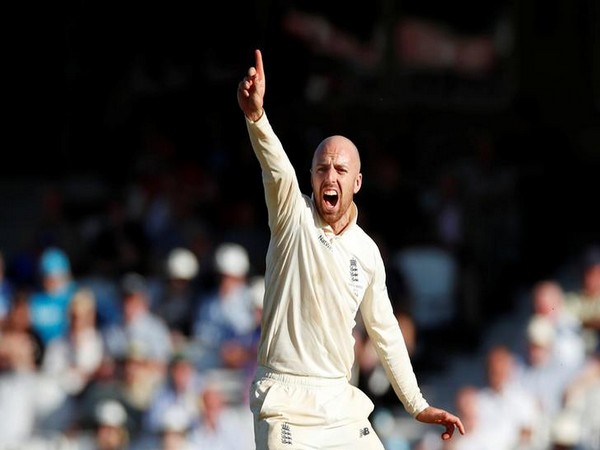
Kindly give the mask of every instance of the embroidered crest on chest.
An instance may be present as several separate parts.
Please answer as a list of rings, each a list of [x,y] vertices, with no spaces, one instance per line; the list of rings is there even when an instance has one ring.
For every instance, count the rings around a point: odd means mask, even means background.
[[[356,257],[352,256],[349,261],[349,276],[350,284],[353,294],[358,297],[362,289],[362,284],[360,278],[359,266]]]

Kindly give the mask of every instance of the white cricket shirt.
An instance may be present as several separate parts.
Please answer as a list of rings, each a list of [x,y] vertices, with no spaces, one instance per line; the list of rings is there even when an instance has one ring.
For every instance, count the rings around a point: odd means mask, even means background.
[[[295,171],[278,138],[273,131],[265,112],[257,122],[246,121],[252,145],[261,167],[271,236],[266,258],[265,291],[261,336],[257,363],[282,373],[328,378],[350,377],[354,359],[354,343],[353,330],[357,313],[360,308],[366,329],[373,342],[395,392],[408,412],[415,416],[428,406],[418,386],[403,336],[389,298],[386,285],[384,264],[378,246],[357,223],[357,207],[353,204],[354,214],[351,222],[342,233],[336,236],[329,225],[322,221],[311,198],[301,193]]]

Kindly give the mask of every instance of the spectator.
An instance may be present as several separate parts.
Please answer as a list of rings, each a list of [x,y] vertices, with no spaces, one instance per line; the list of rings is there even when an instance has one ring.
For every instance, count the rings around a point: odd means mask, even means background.
[[[482,423],[480,415],[479,393],[479,389],[472,385],[465,385],[458,390],[455,397],[456,409],[466,423],[465,425],[469,431],[467,434],[457,436],[457,441],[448,442],[448,450],[476,450],[493,449],[494,443],[486,432],[485,427],[490,425]]]
[[[86,387],[92,375],[101,364],[104,352],[104,345],[101,334],[96,325],[96,304],[93,292],[86,288],[80,288],[74,293],[69,310],[69,326],[67,335],[56,338],[48,344],[41,366],[42,370],[55,378],[69,395],[77,395]]]
[[[595,450],[600,448],[600,410],[598,406],[600,403],[600,345],[593,354],[589,355],[584,366],[570,381],[565,391],[565,408],[563,412],[573,414],[578,418],[580,426],[581,450]]]
[[[148,348],[142,342],[132,343],[126,352],[111,371],[109,366],[102,369],[107,371],[103,376],[98,378],[85,390],[81,398],[79,414],[84,420],[93,415],[100,404],[106,400],[115,400],[122,404],[127,413],[127,421],[126,426],[128,431],[130,442],[136,441],[142,437],[144,432],[144,420],[151,402],[155,395],[159,386],[156,376],[154,362],[149,356]],[[110,361],[105,361],[106,365]]]
[[[566,308],[563,288],[554,280],[542,280],[535,284],[532,290],[532,311],[533,317],[546,317],[554,330],[553,348],[556,360],[559,364],[578,370],[583,363],[586,356],[586,350],[580,321]]]
[[[464,385],[457,390],[455,397],[455,403],[457,411],[460,415],[464,425],[468,432],[464,435],[460,435],[450,441],[440,442],[437,434],[427,431],[417,444],[415,450],[496,450],[498,444],[494,441],[494,437],[489,430],[494,426],[482,422],[479,395],[480,389],[474,385]]]
[[[59,408],[55,409],[44,421],[44,426],[53,430],[66,431],[77,417],[78,398],[90,381],[93,375],[101,364],[104,353],[104,347],[100,331],[96,328],[95,317],[95,303],[93,293],[85,288],[80,288],[75,293],[69,309],[69,329],[67,335],[58,337],[49,342],[40,365],[40,375],[44,375],[53,384],[59,389],[64,398]]]
[[[594,354],[589,356],[582,367],[573,377],[569,382],[565,390],[565,403],[568,408],[573,404],[585,401],[588,391],[596,386],[600,387],[600,346]]]
[[[42,340],[44,347],[54,338],[66,335],[68,327],[68,311],[72,297],[76,289],[77,285],[72,276],[69,258],[64,251],[56,247],[48,247],[41,255],[39,262],[39,271],[41,278],[41,288],[32,293],[29,300],[31,321],[32,327]]]
[[[169,330],[163,318],[152,312],[150,308],[150,294],[146,278],[142,274],[130,272],[124,275],[121,280],[122,312],[122,321],[106,328],[103,332],[106,348],[110,355],[117,359],[123,358],[132,345],[143,343],[147,348],[150,357],[156,367],[157,377],[162,377],[173,352],[173,344],[171,340]]]
[[[563,391],[567,382],[573,375],[574,371],[571,367],[556,359],[554,351],[556,340],[556,332],[551,322],[547,317],[535,314],[531,317],[526,330],[527,348],[526,358],[520,362],[516,375],[516,380],[520,383],[530,392],[535,393],[545,412],[550,413],[557,412],[560,407]]]
[[[562,409],[565,389],[574,372],[573,368],[569,367],[554,358],[555,330],[547,317],[538,315],[534,315],[530,320],[527,329],[527,357],[518,365],[514,380],[525,390],[534,396],[538,411],[538,419],[534,439],[547,446],[549,439],[550,427],[553,419]]]
[[[0,330],[0,339],[3,334],[13,332],[22,332],[29,336],[33,346],[34,360],[36,367],[40,365],[44,354],[44,348],[43,343],[39,335],[33,328],[31,322],[31,318],[29,304],[29,295],[27,291],[23,290],[18,290],[12,299],[11,306],[7,316],[4,321]]]
[[[582,279],[580,288],[567,293],[566,302],[568,307],[582,323],[586,345],[586,352],[592,353],[600,341],[600,246],[593,246],[589,248],[584,257],[582,272]]]
[[[175,408],[171,408],[165,412],[162,425],[160,432],[160,445],[157,450],[192,450],[196,448],[191,440],[189,436],[190,422],[189,418],[179,410]]]
[[[107,400],[98,405],[96,413],[97,424],[96,435],[97,450],[123,450],[128,449],[129,437],[127,429],[125,425],[127,420],[127,413],[124,407],[117,401],[111,400]]]
[[[198,259],[192,251],[183,247],[176,247],[169,252],[166,259],[165,276],[159,284],[155,312],[164,319],[170,330],[174,342],[182,343],[190,337],[194,302],[197,296],[197,288],[195,281],[199,271],[199,264]]]
[[[241,415],[238,411],[227,404],[225,395],[218,383],[214,381],[208,381],[199,397],[201,412],[201,422],[192,432],[192,440],[197,448],[205,449],[234,450],[250,450],[255,448],[252,427],[252,420],[250,415]]]
[[[126,426],[127,420],[127,413],[123,405],[118,401],[111,399],[107,399],[100,402],[95,409],[94,414],[94,427],[90,430],[77,430],[69,440],[69,450],[128,450],[130,441],[128,431]]]
[[[25,447],[28,442],[32,441],[35,435],[43,431],[51,432],[56,431],[47,426],[48,420],[64,401],[64,395],[53,380],[39,372],[35,359],[35,347],[30,335],[26,332],[19,330],[12,330],[3,334],[0,340],[0,448],[10,447],[19,448]]]
[[[77,397],[76,408],[76,414],[73,418],[72,425],[74,429],[87,429],[95,426],[96,420],[96,409],[103,400],[115,398],[115,393],[119,387],[121,372],[121,361],[117,361],[105,352],[99,366],[90,378],[88,385],[82,391]]]
[[[494,450],[511,450],[516,446],[530,443],[536,431],[540,410],[533,395],[515,383],[516,362],[514,353],[504,345],[498,344],[487,350],[485,363],[486,371],[486,384],[481,390],[478,398],[480,415],[479,414],[480,423],[486,424],[486,433],[489,438],[489,442],[495,443]]]
[[[0,447],[21,445],[32,436],[38,412],[36,400],[36,373],[34,357],[34,349],[30,337],[22,331],[12,331],[3,333],[0,343]]]
[[[192,428],[194,419],[188,415],[188,411],[175,404],[167,405],[161,412],[160,420],[154,433],[147,436],[134,446],[133,450],[198,450],[198,448],[191,439],[190,431]],[[218,450],[218,447],[212,449]]]
[[[165,411],[172,407],[176,407],[183,412],[190,421],[198,422],[200,413],[198,399],[201,387],[201,379],[192,361],[183,353],[176,353],[170,362],[167,377],[163,384],[159,386],[152,398],[145,419],[144,428],[153,433],[158,433],[162,427]]]
[[[198,356],[196,362],[199,368],[204,370],[223,367],[224,363],[221,352],[224,343],[253,331],[256,326],[248,277],[250,269],[250,264],[248,254],[245,248],[239,244],[227,242],[220,245],[215,252],[215,268],[218,279],[217,286],[212,290],[199,298],[193,329],[194,346]]]

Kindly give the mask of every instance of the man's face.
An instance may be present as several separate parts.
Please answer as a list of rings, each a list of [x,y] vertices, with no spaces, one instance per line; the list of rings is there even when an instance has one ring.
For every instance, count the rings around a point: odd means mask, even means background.
[[[333,136],[323,141],[316,150],[313,159],[311,171],[311,183],[314,195],[314,200],[318,211],[324,220],[332,226],[338,222],[347,219],[347,213],[352,203],[354,194],[358,192],[362,183],[362,175],[360,171],[360,161],[357,149],[352,142],[342,136]]]

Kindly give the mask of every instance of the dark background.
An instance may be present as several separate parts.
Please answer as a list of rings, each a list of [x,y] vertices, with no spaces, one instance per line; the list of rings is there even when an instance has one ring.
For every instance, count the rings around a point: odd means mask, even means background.
[[[463,188],[463,198],[477,198],[477,207],[470,212],[486,225],[471,231],[471,247],[462,248],[459,257],[481,266],[481,299],[497,305],[483,308],[488,315],[510,307],[510,294],[519,286],[553,273],[578,258],[584,248],[599,240],[600,92],[600,5],[594,0],[463,1],[351,2],[266,1],[197,3],[183,2],[67,2],[49,7],[22,7],[10,32],[6,66],[10,78],[6,83],[8,126],[1,174],[2,236],[0,245],[9,255],[34,245],[27,236],[39,213],[38,187],[53,185],[62,190],[67,218],[76,223],[97,212],[107,195],[136,180],[160,172],[163,163],[195,167],[218,184],[219,195],[195,210],[219,230],[230,226],[223,212],[249,200],[266,226],[259,169],[251,153],[242,116],[236,102],[236,85],[253,62],[253,48],[262,48],[267,76],[266,106],[270,119],[300,173],[309,163],[316,141],[330,133],[348,134],[358,145],[364,158],[365,190],[357,198],[364,226],[394,250],[413,242],[423,224],[423,202],[444,173],[451,173]],[[491,72],[475,78],[451,71],[405,66],[390,52],[394,23],[406,17],[427,19],[447,27],[456,36],[492,35],[501,17],[511,26],[510,45]],[[385,30],[384,58],[376,70],[366,71],[349,62],[317,51],[282,29],[282,18],[292,9],[318,14],[364,43],[379,25]],[[400,189],[379,187],[378,178],[384,155],[402,168]],[[480,171],[478,184],[470,183],[460,168],[465,161]],[[326,90],[315,98],[306,93],[320,84]]]

